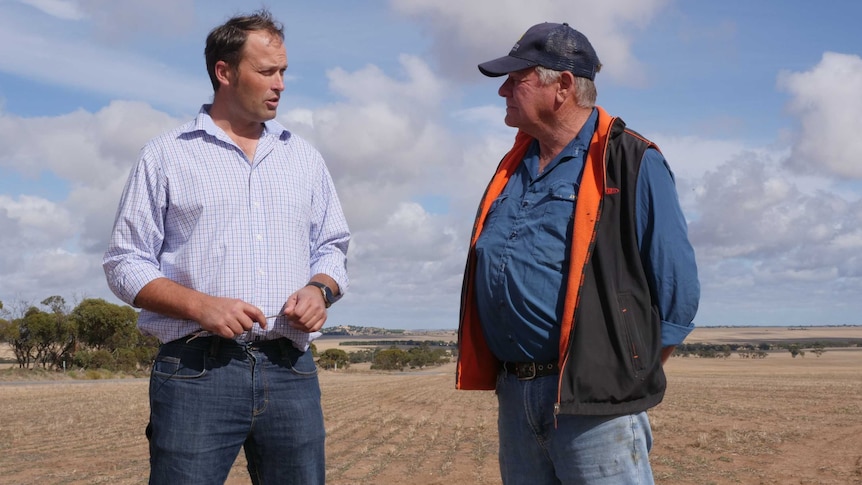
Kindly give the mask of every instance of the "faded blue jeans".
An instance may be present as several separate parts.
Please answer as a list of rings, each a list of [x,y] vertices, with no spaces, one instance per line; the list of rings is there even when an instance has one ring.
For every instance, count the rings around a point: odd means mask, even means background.
[[[245,450],[249,473],[254,484],[323,484],[325,480],[324,440],[325,436],[317,370],[310,352],[300,352],[286,339],[259,344],[246,344],[214,337],[201,337],[190,340],[184,339],[161,345],[150,379],[150,424],[147,429],[150,440],[151,484],[223,484],[241,448]]]
[[[558,376],[554,375],[523,381],[503,370],[497,380],[497,392],[499,407],[498,426],[500,446],[499,461],[504,485],[543,485],[547,484],[586,485],[648,485],[654,483],[648,456],[652,443],[651,429],[646,412],[632,415],[604,416],[558,415],[556,428],[553,413],[557,395]]]

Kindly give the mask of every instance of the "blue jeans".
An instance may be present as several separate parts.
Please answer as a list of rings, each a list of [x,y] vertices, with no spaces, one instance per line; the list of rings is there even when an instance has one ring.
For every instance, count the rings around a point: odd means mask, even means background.
[[[224,483],[241,448],[245,450],[249,473],[254,484],[323,484],[325,480],[324,440],[325,436],[317,370],[310,352],[300,352],[285,339],[258,344],[246,344],[214,337],[203,337],[190,340],[183,339],[162,345],[156,358],[150,381],[150,424],[147,429],[150,440],[151,484],[211,484]]]
[[[523,381],[503,371],[497,379],[497,392],[499,407],[498,427],[500,444],[499,459],[502,478],[505,485],[583,484],[596,485],[645,485],[654,483],[648,456],[652,443],[651,430],[646,412],[632,415],[604,416],[558,415],[556,428],[553,411],[557,396],[558,376],[554,375]]]

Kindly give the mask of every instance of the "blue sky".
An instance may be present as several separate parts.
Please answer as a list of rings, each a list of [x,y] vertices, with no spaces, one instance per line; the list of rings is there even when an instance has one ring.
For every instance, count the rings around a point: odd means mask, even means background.
[[[862,324],[862,142],[855,129],[862,124],[862,36],[856,24],[862,16],[862,3],[848,0],[819,3],[779,0],[706,2],[658,0],[558,1],[475,0],[468,2],[401,0],[360,2],[303,0],[273,3],[272,13],[285,24],[289,66],[278,120],[319,147],[330,168],[354,235],[350,254],[351,292],[330,313],[330,324],[374,325],[395,328],[455,328],[464,258],[475,207],[487,181],[515,133],[503,125],[503,100],[496,95],[500,80],[481,77],[475,64],[503,55],[530,25],[543,21],[567,22],[588,35],[605,66],[597,78],[598,103],[659,145],[672,166],[698,260],[703,292],[697,325]],[[100,265],[122,185],[145,140],[191,118],[212,93],[201,54],[207,31],[233,14],[262,6],[238,0],[152,0],[147,2],[94,0],[0,0],[0,299],[9,309],[59,294],[72,304],[90,296],[116,301],[107,288]]]

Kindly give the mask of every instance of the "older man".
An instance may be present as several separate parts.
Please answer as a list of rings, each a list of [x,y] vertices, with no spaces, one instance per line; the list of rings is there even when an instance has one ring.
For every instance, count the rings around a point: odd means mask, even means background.
[[[512,149],[502,160],[483,197],[473,231],[464,282],[459,337],[458,389],[496,389],[499,405],[500,466],[504,484],[644,484],[653,482],[648,456],[653,439],[646,411],[662,400],[667,382],[661,366],[692,329],[700,295],[694,255],[670,170],[656,146],[595,105],[595,76],[602,66],[587,37],[566,24],[544,23],[531,27],[506,56],[478,65],[485,76],[507,76],[498,92],[506,101],[505,124],[519,129]]]

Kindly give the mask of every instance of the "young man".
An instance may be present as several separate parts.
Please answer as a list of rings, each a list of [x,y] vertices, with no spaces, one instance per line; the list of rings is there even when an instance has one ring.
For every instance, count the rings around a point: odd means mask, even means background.
[[[212,104],[203,106],[196,119],[147,143],[131,173],[121,199],[113,233],[103,263],[110,288],[123,300],[142,309],[137,326],[145,333],[157,336],[162,343],[152,371],[150,390],[150,484],[223,483],[240,449],[244,447],[252,483],[324,484],[324,430],[316,368],[308,348],[327,318],[327,309],[347,288],[346,258],[349,231],[330,176],[321,156],[312,146],[274,121],[288,64],[282,28],[266,10],[231,19],[208,34],[205,51],[206,65],[215,92]]]
[[[652,438],[646,411],[661,401],[667,383],[661,365],[691,330],[700,295],[695,260],[669,168],[656,146],[595,105],[595,76],[602,65],[586,37],[566,24],[543,23],[531,27],[506,56],[478,65],[485,76],[507,76],[498,92],[506,101],[505,124],[519,129],[513,149],[504,157],[483,197],[471,240],[462,297],[457,385],[460,389],[496,389],[499,405],[500,466],[504,484],[647,484],[653,482],[648,456]]]

